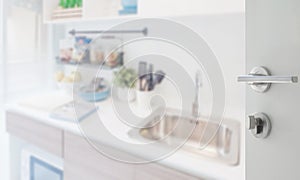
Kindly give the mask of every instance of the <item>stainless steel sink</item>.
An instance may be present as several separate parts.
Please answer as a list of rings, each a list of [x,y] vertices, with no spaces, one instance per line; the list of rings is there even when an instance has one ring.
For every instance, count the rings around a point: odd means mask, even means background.
[[[236,165],[239,161],[239,150],[240,146],[239,141],[239,124],[235,121],[225,119],[221,124],[216,122],[209,122],[204,119],[197,120],[191,116],[180,114],[173,110],[169,109],[163,116],[159,115],[154,115],[143,122],[140,126],[141,128],[133,129],[128,133],[131,137],[144,142],[160,142],[161,145],[165,145],[184,144],[182,150],[187,151],[196,155],[199,155],[207,157],[227,163],[231,165]]]

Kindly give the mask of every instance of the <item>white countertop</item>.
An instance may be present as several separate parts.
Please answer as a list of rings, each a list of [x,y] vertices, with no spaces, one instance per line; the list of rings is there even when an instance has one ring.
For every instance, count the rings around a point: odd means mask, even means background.
[[[148,147],[146,151],[139,151],[135,148],[131,146],[124,146],[124,144],[116,143],[119,141],[114,141],[110,138],[108,138],[104,132],[110,132],[115,138],[127,143],[140,143],[128,136],[128,132],[132,129],[124,123],[120,121],[112,107],[112,100],[110,99],[104,101],[96,104],[99,108],[97,112],[83,120],[81,123],[69,122],[56,119],[50,118],[51,109],[55,108],[58,104],[63,104],[73,99],[62,94],[57,92],[46,95],[41,95],[27,99],[17,104],[7,105],[6,111],[19,113],[33,118],[44,123],[64,130],[82,136],[84,135],[89,137],[94,142],[107,145],[130,154],[146,159],[152,157],[151,153],[159,151],[161,147],[153,146]],[[241,169],[237,166],[233,166],[198,155],[192,154],[182,150],[179,150],[174,153],[156,162],[157,163],[197,176],[209,179],[220,179],[237,180],[241,179]],[[99,123],[100,118],[102,123]]]

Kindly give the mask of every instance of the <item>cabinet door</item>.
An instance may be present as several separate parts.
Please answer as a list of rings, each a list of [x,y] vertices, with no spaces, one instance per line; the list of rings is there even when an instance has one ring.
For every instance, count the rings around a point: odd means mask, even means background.
[[[114,179],[130,180],[134,179],[134,167],[129,164],[119,162],[108,158],[103,155],[96,150],[82,137],[74,135],[70,133],[65,133],[65,144],[64,149],[65,159],[64,166],[64,180],[81,180],[85,179],[92,180],[97,180],[101,179],[106,180],[116,180]]]
[[[138,167],[136,169],[136,174],[135,179],[138,180],[166,180],[170,179],[175,180],[201,180],[201,178],[191,176],[181,172],[159,165],[155,164],[148,164],[146,165],[138,165]]]
[[[6,115],[6,120],[7,132],[11,135],[15,136],[24,140],[42,149],[60,157],[63,157],[63,130],[47,125],[32,118],[24,115],[13,112],[7,112]]]
[[[108,158],[103,155],[95,150],[85,139],[76,135],[69,133],[65,133],[65,146],[64,179],[67,180],[83,180],[81,179],[96,180],[102,179],[109,180],[152,180],[164,180],[168,179],[177,180],[201,180],[201,178],[191,176],[181,172],[156,164],[143,164],[135,165],[124,163],[119,162]],[[118,151],[112,148],[111,148],[111,151]],[[117,152],[123,154],[125,152]]]

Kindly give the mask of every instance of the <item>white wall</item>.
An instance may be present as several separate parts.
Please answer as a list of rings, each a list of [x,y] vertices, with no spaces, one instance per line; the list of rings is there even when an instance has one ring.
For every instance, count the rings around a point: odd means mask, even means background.
[[[225,80],[226,90],[226,110],[224,116],[227,118],[239,121],[241,126],[241,154],[240,163],[237,167],[233,167],[236,171],[230,176],[234,179],[239,180],[244,178],[244,113],[245,101],[244,88],[236,82],[236,77],[241,74],[245,74],[245,18],[243,13],[237,13],[233,14],[226,14],[198,16],[189,16],[171,19],[187,26],[199,34],[207,43],[216,56],[222,68]],[[136,56],[151,53],[161,53],[175,58],[173,59],[187,69],[191,77],[194,78],[195,73],[199,66],[193,66],[191,57],[190,57],[180,50],[166,44],[152,41],[134,43],[125,47],[125,52],[127,61]],[[202,114],[207,115],[211,109],[211,93],[209,84],[207,78],[200,93],[200,106]],[[170,83],[165,82],[159,87],[159,91],[167,98],[171,106],[176,107],[176,92]],[[65,29],[69,30],[74,28],[77,29],[105,29],[119,23],[119,21],[114,22],[97,24],[70,25]],[[194,88],[190,88],[190,97],[182,97],[190,100],[190,106],[185,109],[191,110],[193,98],[195,93]],[[156,30],[149,26],[149,34],[151,37],[151,31]],[[158,62],[155,66],[156,69],[161,69]],[[146,24],[141,24],[142,29]]]
[[[225,81],[226,91],[225,118],[229,118],[240,122],[241,128],[241,155],[239,167],[235,167],[236,170],[231,179],[237,180],[244,179],[245,147],[244,148],[245,141],[244,130],[245,100],[245,90],[243,86],[239,85],[236,81],[237,76],[241,74],[245,74],[245,17],[243,13],[239,13],[235,14],[229,14],[206,16],[203,17],[197,16],[182,18],[178,18],[179,21],[193,29],[203,37],[217,57],[222,69]],[[205,94],[207,92],[201,92]]]
[[[235,14],[205,15],[206,16],[189,16],[171,19],[172,21],[181,23],[199,34],[207,43],[218,59],[223,71],[226,81],[226,86],[227,92],[226,99],[227,117],[236,117],[235,113],[242,109],[240,104],[243,102],[242,89],[236,82],[237,75],[244,73],[245,46],[244,27],[244,17],[243,13],[237,13]],[[190,76],[194,79],[195,72],[198,70],[199,66],[196,67],[190,64],[194,61],[181,51],[175,47],[173,47],[163,43],[155,41],[140,41],[142,42],[133,43],[125,46],[125,61],[128,61],[140,54],[155,53],[163,53],[171,57],[173,56],[175,61],[188,69]],[[106,22],[99,24],[95,22],[93,23],[81,25],[79,24],[67,25],[65,33],[67,33],[70,29],[83,30],[92,30],[107,29],[122,21],[112,21],[110,22]],[[209,93],[209,82],[204,82],[204,86],[202,92],[205,96]],[[204,99],[208,97],[202,97],[205,102],[208,103],[210,99]],[[191,89],[192,97],[189,97],[193,100],[194,89]],[[153,29],[149,28],[149,34],[151,37],[151,32]],[[167,95],[172,96],[171,90]],[[155,68],[159,70],[159,63]],[[148,26],[143,24],[141,28]],[[126,35],[124,35],[124,38],[126,42]],[[167,86],[167,84],[163,84],[163,86]]]

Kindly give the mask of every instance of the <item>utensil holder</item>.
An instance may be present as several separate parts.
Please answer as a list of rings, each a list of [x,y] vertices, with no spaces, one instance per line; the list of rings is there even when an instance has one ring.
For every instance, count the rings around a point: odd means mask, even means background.
[[[155,104],[156,103],[152,101],[152,98],[155,96],[156,92],[154,91],[138,91],[140,90],[136,91],[136,98],[137,106],[140,108],[146,109],[148,112],[148,110],[151,111],[151,106],[154,106]]]
[[[134,101],[136,98],[136,91],[132,89],[126,88],[119,88],[117,89],[118,95],[119,100],[123,101],[130,102]]]

